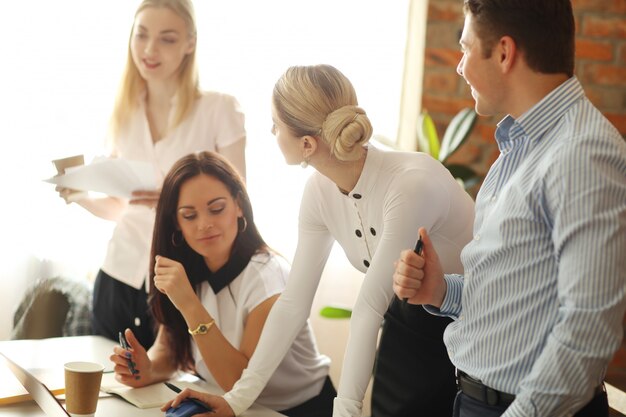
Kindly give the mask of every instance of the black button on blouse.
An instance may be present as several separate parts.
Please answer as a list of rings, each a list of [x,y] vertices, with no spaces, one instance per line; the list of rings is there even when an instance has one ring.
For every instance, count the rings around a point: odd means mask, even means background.
[[[357,229],[356,231],[355,229],[355,232],[356,236],[360,238],[361,236],[362,238],[362,233],[361,231]]]
[[[370,263],[366,260],[363,261],[363,262],[365,266],[365,267],[369,267]]]

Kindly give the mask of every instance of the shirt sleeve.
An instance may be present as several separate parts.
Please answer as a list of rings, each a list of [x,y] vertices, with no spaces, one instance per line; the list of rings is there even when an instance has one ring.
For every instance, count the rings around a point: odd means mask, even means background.
[[[461,315],[462,309],[462,305],[461,301],[463,288],[463,276],[456,274],[446,274],[444,278],[446,282],[447,286],[446,294],[440,309],[430,305],[424,305],[424,308],[431,314],[439,316],[446,316],[456,320]]]
[[[291,346],[295,338],[309,317],[312,303],[325,265],[331,250],[334,240],[325,226],[318,216],[319,211],[316,207],[320,200],[318,190],[310,179],[305,188],[300,208],[298,243],[290,275],[285,289],[272,308],[264,326],[263,331],[256,349],[241,378],[230,391],[223,396],[237,416],[251,406],[263,389]]]
[[[626,305],[626,172],[626,147],[623,143],[601,147],[599,141],[589,138],[559,152],[545,188],[550,220],[553,224],[552,238],[559,267],[557,279],[559,310],[559,319],[549,335],[542,353],[527,376],[521,381],[517,398],[503,415],[508,417],[525,416],[572,415],[592,398],[594,388],[602,382],[607,365],[623,338],[622,320]]]
[[[372,374],[380,326],[393,296],[392,277],[394,270],[394,262],[399,258],[400,252],[408,247],[413,247],[417,238],[419,226],[435,233],[434,227],[449,211],[450,200],[445,187],[441,186],[433,174],[417,170],[412,170],[402,177],[396,179],[391,187],[375,197],[383,202],[383,234],[365,276],[353,310],[350,325],[350,332],[345,353],[337,399],[335,399],[333,417],[361,416],[363,398]]]
[[[218,150],[229,146],[241,139],[246,137],[245,122],[245,117],[240,105],[234,96],[222,94],[220,100],[220,107],[219,111],[215,112],[215,119],[213,125],[217,130],[215,134],[216,139],[215,143]]]

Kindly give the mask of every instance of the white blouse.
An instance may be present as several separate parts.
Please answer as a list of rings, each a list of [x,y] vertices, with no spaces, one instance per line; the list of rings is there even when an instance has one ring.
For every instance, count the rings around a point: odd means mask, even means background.
[[[215,92],[205,92],[196,102],[190,113],[182,123],[157,142],[153,143],[146,115],[145,104],[143,100],[120,135],[116,138],[112,151],[115,156],[131,160],[147,161],[153,164],[159,189],[165,176],[176,161],[187,154],[199,151],[212,151],[229,146],[246,136],[244,125],[244,115],[235,97]],[[128,205],[117,222],[109,243],[102,270],[113,278],[137,289],[142,287],[148,274],[149,260],[154,222],[154,210],[140,205]]]
[[[238,277],[216,294],[206,281],[200,285],[200,299],[224,336],[236,349],[240,348],[248,315],[262,302],[284,290],[289,273],[289,267],[286,261],[280,257],[272,254],[258,254],[253,256],[250,262]],[[256,401],[260,404],[278,411],[288,409],[307,401],[319,394],[328,374],[330,359],[319,353],[309,323],[306,321],[297,328],[295,340],[287,346],[287,351]],[[207,381],[217,384],[205,363],[195,342],[192,349],[198,373]],[[283,343],[283,337],[277,343]]]
[[[257,348],[241,379],[225,397],[237,416],[249,407],[270,376],[301,326],[307,319],[320,278],[334,241],[340,243],[353,267],[366,274],[354,307],[350,325],[350,335],[345,353],[340,383],[333,416],[360,416],[364,395],[372,373],[380,324],[393,296],[392,283],[394,264],[402,250],[415,246],[419,227],[426,227],[435,246],[446,273],[461,273],[460,251],[471,238],[474,210],[474,202],[441,163],[424,153],[392,152],[381,151],[370,145],[362,173],[355,187],[348,195],[344,195],[332,181],[318,173],[313,174],[305,188],[301,204],[299,220],[299,240],[287,287],[273,308],[267,320]]]

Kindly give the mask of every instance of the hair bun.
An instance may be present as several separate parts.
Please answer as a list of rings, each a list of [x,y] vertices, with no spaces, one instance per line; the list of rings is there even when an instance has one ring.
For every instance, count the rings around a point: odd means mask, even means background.
[[[363,109],[355,105],[346,105],[328,114],[322,125],[321,133],[323,137],[330,146],[332,154],[338,159],[344,161],[356,160],[360,156],[359,147],[368,142],[372,134],[373,129],[370,120]]]

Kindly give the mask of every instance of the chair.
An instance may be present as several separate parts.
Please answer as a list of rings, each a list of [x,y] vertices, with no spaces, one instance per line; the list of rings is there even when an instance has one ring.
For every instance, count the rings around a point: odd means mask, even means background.
[[[39,339],[51,337],[72,336],[86,335],[91,334],[91,326],[90,315],[92,291],[86,283],[64,277],[55,277],[47,279],[41,279],[29,288],[14,314],[13,327],[10,339]]]

